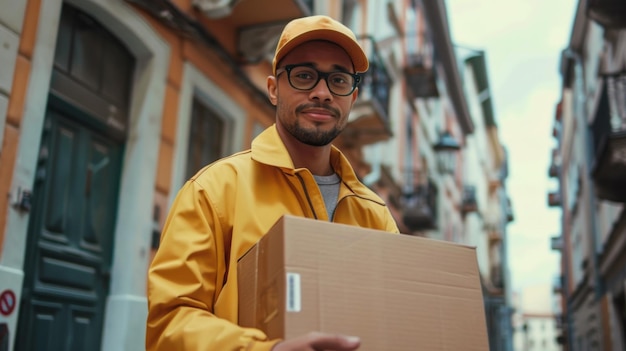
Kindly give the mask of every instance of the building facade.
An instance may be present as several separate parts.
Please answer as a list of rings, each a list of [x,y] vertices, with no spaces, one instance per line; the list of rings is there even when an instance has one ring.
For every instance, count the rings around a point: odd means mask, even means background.
[[[490,87],[485,52],[460,47],[458,53],[459,57],[465,57],[463,68],[465,89],[471,114],[474,118],[475,131],[466,140],[466,145],[463,151],[464,167],[463,185],[464,189],[460,207],[463,218],[465,237],[460,242],[477,247],[478,261],[483,283],[483,292],[490,346],[490,350],[512,350],[513,331],[512,322],[513,313],[511,281],[508,264],[507,239],[507,225],[514,220],[512,205],[506,189],[506,182],[508,175],[508,159],[505,148],[498,135],[498,130],[493,108],[493,99]]]
[[[360,178],[388,202],[402,232],[477,246],[488,306],[506,306],[507,273],[504,246],[508,200],[502,171],[506,157],[489,121],[484,126],[491,162],[483,177],[465,156],[472,134],[477,133],[476,120],[488,118],[476,102],[485,70],[473,74],[473,111],[469,108],[468,92],[449,33],[444,1],[328,0],[217,1],[205,0],[32,0],[7,2],[0,13],[0,62],[5,68],[0,71],[0,192],[9,195],[0,200],[0,291],[4,303],[0,319],[2,342],[14,350],[69,349],[135,350],[144,348],[147,268],[159,242],[159,233],[177,189],[200,167],[220,157],[248,148],[252,139],[274,121],[274,110],[265,93],[265,79],[271,72],[271,58],[281,30],[290,19],[320,13],[339,19],[355,31],[370,60],[370,69],[365,74],[347,128],[336,143],[348,157]],[[491,214],[490,226],[468,224],[466,176],[473,167],[475,186],[481,185],[481,215]],[[487,316],[491,331],[505,325],[504,315]],[[508,338],[507,332],[494,333],[492,339]]]
[[[566,350],[623,350],[625,346],[626,322],[624,303],[624,288],[626,280],[626,235],[626,216],[622,208],[626,198],[624,184],[626,165],[625,159],[626,102],[626,6],[620,1],[592,1],[580,0],[578,4],[569,42],[563,51],[560,66],[562,81],[561,100],[556,104],[553,136],[557,139],[557,146],[553,151],[549,175],[558,180],[558,189],[548,194],[548,203],[562,210],[562,232],[553,239],[552,248],[561,252],[561,273],[558,292],[562,297],[561,315],[557,316],[561,331],[559,338]]]
[[[513,320],[514,334],[513,343],[515,351],[559,351],[563,349],[558,337],[560,330],[557,320],[556,315],[558,313],[560,301],[558,297],[551,294],[553,287],[550,283],[543,283],[534,285],[527,285],[514,295],[514,300],[513,304],[515,311]]]

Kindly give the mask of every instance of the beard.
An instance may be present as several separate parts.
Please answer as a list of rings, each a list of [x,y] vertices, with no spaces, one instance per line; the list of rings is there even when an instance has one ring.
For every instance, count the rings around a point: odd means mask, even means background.
[[[301,125],[299,120],[295,120],[293,123],[284,125],[287,131],[298,140],[303,143],[312,146],[324,146],[330,144],[342,131],[335,125],[331,130],[321,130],[317,128],[306,128]]]
[[[301,111],[307,108],[315,107],[318,108],[324,108],[332,112],[337,120],[337,122],[331,129],[327,130],[320,129],[322,124],[311,127],[303,127],[299,118],[295,118],[290,122],[282,118],[282,123],[285,129],[295,138],[302,143],[312,146],[325,146],[331,143],[344,129],[345,125],[340,125],[339,121],[340,117],[340,112],[333,108],[327,106],[317,105],[305,105],[297,107],[294,116],[298,116]]]

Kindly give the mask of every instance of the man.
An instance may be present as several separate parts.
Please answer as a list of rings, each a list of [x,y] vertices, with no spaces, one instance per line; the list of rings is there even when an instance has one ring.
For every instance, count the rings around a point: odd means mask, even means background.
[[[269,340],[260,330],[238,327],[237,260],[261,238],[282,215],[287,214],[372,228],[398,233],[396,223],[382,200],[359,181],[347,160],[331,143],[346,126],[349,113],[357,97],[358,72],[366,72],[369,61],[351,31],[340,23],[326,16],[311,16],[292,21],[285,27],[278,44],[273,62],[273,75],[266,80],[270,102],[276,106],[276,122],[252,141],[251,149],[225,158],[203,168],[183,186],[173,204],[163,230],[161,244],[149,271],[149,310],[146,341],[148,350],[356,350],[359,345],[359,338],[315,332],[288,340]]]

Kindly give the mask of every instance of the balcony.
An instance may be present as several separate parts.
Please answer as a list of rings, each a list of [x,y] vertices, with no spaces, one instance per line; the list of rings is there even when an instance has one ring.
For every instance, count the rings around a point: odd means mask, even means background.
[[[426,65],[423,55],[418,54],[412,54],[414,55],[409,55],[407,65],[403,70],[408,87],[412,98],[430,98],[439,97],[439,93],[437,85],[437,80],[435,68],[433,65]]]
[[[232,25],[237,28],[254,25],[265,24],[283,21],[305,16],[312,14],[313,0],[282,0],[260,1],[222,0],[192,0],[193,6],[211,20],[219,20],[227,18]],[[267,11],[268,6],[271,6],[272,11]]]
[[[552,150],[552,154],[551,163],[549,167],[548,174],[550,178],[558,178],[560,174],[561,170],[561,165],[559,151],[556,147]]]
[[[490,278],[492,283],[495,288],[499,289],[503,289],[504,287],[504,277],[502,273],[502,268],[499,266],[492,266],[490,269]]]
[[[203,41],[218,52],[225,60],[231,60],[240,64],[256,63],[272,56],[284,25],[291,20],[312,14],[312,1],[296,0],[249,1],[231,0],[193,0],[189,9],[180,7],[171,0],[125,0],[128,2],[140,6],[162,23],[178,31],[183,36]],[[273,10],[267,11],[268,5]]]
[[[548,194],[548,206],[551,207],[560,207],[562,203],[561,196],[559,192],[553,192]]]
[[[563,288],[562,280],[562,276],[557,276],[559,277],[555,277],[553,281],[553,293],[557,294],[561,294],[563,292],[562,288]]]
[[[384,62],[378,50],[376,42],[370,36],[360,37],[360,42],[365,51],[368,55],[370,65],[368,71],[362,75],[362,80],[359,86],[359,96],[352,109],[347,126],[343,133],[347,143],[362,146],[388,140],[392,135],[390,127],[389,110],[389,93],[392,82]]]
[[[587,10],[589,17],[607,29],[617,29],[626,28],[626,2],[623,0],[588,0],[587,5]]]
[[[461,204],[461,211],[463,215],[465,215],[472,212],[476,212],[478,210],[478,206],[476,196],[476,186],[464,185],[463,196]]]
[[[596,113],[591,126],[595,153],[591,172],[598,198],[605,200],[622,203],[626,202],[626,72],[616,75],[605,76],[605,82]]]
[[[557,164],[552,163],[549,168],[548,172],[548,176],[551,178],[558,178],[558,177],[560,173],[560,166],[556,165]]]
[[[429,182],[428,184],[416,186],[411,193],[404,193],[402,200],[402,219],[404,224],[412,231],[421,231],[425,230],[436,229],[437,225],[437,189],[433,182]]]
[[[505,206],[505,217],[507,222],[513,222],[515,218],[513,209],[512,205],[511,200],[508,196],[506,199]]]
[[[559,236],[551,237],[551,250],[557,251],[561,251],[563,248],[563,238],[560,234]]]

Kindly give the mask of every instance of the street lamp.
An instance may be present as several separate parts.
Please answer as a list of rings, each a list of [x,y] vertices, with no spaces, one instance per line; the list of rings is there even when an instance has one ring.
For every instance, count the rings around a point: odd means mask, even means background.
[[[456,164],[456,155],[460,148],[459,144],[449,131],[445,131],[440,134],[438,141],[433,147],[437,154],[437,158],[439,163],[439,168],[442,173],[447,174],[453,174],[455,170]]]

